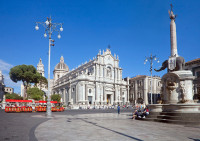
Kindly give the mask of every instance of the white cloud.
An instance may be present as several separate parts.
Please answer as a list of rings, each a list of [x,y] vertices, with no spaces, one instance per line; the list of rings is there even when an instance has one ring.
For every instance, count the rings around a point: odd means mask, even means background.
[[[11,68],[14,66],[10,64],[5,62],[4,61],[0,59],[0,70],[3,71],[10,71],[10,67]]]
[[[0,59],[0,70],[1,70],[4,77],[4,85],[5,83],[6,87],[10,87],[14,88],[14,92],[16,93],[20,93],[21,89],[21,88],[20,85],[21,87],[21,82],[16,83],[11,80],[9,76],[9,72],[11,67],[12,69],[13,65],[6,62]]]

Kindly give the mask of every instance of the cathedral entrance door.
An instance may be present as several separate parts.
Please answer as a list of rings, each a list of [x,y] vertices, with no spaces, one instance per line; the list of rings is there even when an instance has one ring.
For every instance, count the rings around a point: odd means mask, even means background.
[[[92,96],[88,96],[89,105],[90,104],[92,104]]]
[[[107,97],[107,104],[111,104],[111,95],[108,94]]]

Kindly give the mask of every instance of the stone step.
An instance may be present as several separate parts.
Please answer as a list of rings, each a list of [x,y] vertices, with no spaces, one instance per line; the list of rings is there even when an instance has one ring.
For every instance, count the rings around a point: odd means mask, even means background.
[[[159,117],[158,115],[157,118],[168,119],[176,120],[189,121],[199,121],[200,119],[200,113],[160,113]]]
[[[139,120],[150,121],[154,121],[156,119],[154,118],[136,118],[134,119]]]
[[[200,125],[200,113],[182,113],[162,112],[160,113],[156,112],[152,112],[144,119],[141,120],[149,121],[153,121],[167,123],[179,124],[190,125]]]
[[[158,122],[167,123],[175,124],[188,125],[200,125],[200,120],[199,122],[195,121],[186,121],[178,120],[164,119],[155,119],[154,121]]]
[[[157,115],[157,119],[169,119],[176,120],[180,120],[182,118],[179,116],[175,116],[163,115],[159,115],[158,117]]]

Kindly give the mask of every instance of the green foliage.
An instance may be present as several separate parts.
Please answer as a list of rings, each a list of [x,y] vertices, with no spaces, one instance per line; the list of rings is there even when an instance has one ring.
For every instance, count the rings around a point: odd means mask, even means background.
[[[38,74],[35,67],[31,65],[19,65],[17,66],[16,66],[10,69],[10,73],[9,74],[12,81],[15,82],[22,81],[22,82],[27,84],[32,83],[37,83],[38,81],[38,79],[40,75],[39,72]]]
[[[43,88],[41,87],[46,86],[47,88],[48,83],[47,79],[39,74],[41,76],[38,76],[38,80],[37,84],[39,85],[39,88]]]
[[[25,97],[27,96],[27,92],[26,92],[28,87],[30,84],[31,83],[37,83],[39,82],[40,74],[38,73],[37,72],[35,67],[31,65],[20,65],[16,66],[10,69],[9,76],[10,74],[10,78],[13,82],[17,83],[18,81],[22,81],[24,86],[24,93]]]
[[[42,100],[43,98],[44,92],[41,90],[35,87],[34,88],[30,88],[27,90],[28,98],[36,100]]]
[[[60,102],[61,96],[58,94],[54,94],[52,95],[51,96],[51,100],[54,101]]]
[[[6,96],[6,99],[11,99],[22,100],[24,98],[19,95],[15,93],[10,94],[8,93],[4,96]]]

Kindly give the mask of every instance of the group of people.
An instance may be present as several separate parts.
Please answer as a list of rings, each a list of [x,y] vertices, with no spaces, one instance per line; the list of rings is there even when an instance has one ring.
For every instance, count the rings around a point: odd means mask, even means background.
[[[133,114],[133,119],[137,118],[135,117],[140,118],[145,118],[148,114],[149,116],[149,112],[148,107],[146,107],[143,109],[139,108],[138,110],[137,108]]]

